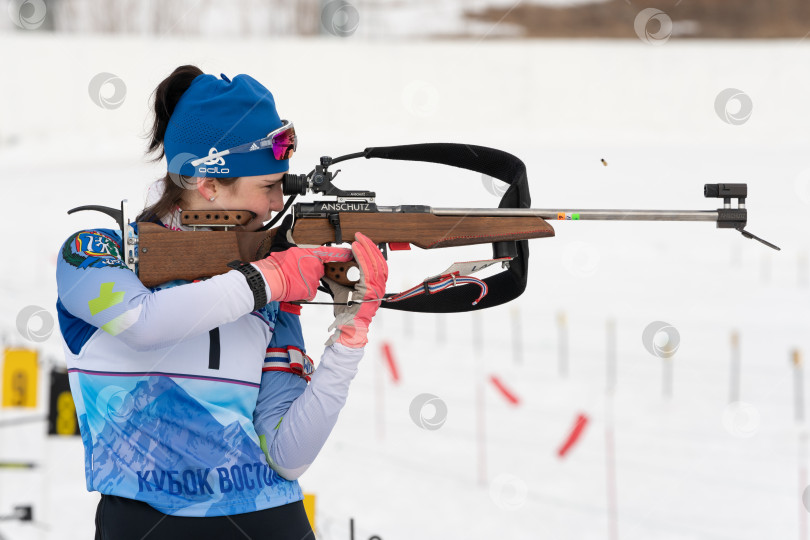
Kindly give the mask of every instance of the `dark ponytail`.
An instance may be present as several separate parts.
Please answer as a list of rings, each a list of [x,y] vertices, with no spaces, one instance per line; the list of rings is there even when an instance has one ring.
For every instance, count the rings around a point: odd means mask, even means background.
[[[150,140],[147,154],[160,150],[159,154],[151,161],[159,161],[164,155],[163,140],[171,116],[177,104],[194,79],[203,73],[198,67],[191,65],[185,65],[177,68],[165,79],[160,83],[154,92],[153,108],[154,120],[150,135]]]
[[[160,151],[151,161],[157,161],[163,158],[165,154],[163,143],[170,118],[177,104],[194,79],[204,72],[197,67],[192,65],[185,65],[177,68],[157,86],[153,94],[154,98],[152,107],[154,118],[153,125],[147,137],[150,139],[146,154]],[[173,179],[168,172],[161,180],[164,188],[163,193],[159,200],[142,211],[135,221],[154,221],[170,213],[182,198],[186,178],[175,174]],[[237,179],[221,178],[217,180],[223,185],[230,186]]]

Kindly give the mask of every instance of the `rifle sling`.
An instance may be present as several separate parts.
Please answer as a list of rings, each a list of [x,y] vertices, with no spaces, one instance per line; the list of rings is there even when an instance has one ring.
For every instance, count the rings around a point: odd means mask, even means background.
[[[525,164],[517,157],[501,150],[474,145],[447,143],[429,143],[409,145],[366,148],[363,154],[367,159],[374,158],[429,162],[453,166],[481,173],[510,184],[499,204],[499,208],[531,208],[531,203]],[[494,259],[506,252],[514,252],[514,258],[506,270],[484,279],[490,291],[478,304],[472,305],[478,295],[478,289],[470,286],[451,287],[435,294],[426,294],[389,304],[384,302],[380,305],[385,308],[405,311],[442,313],[470,311],[496,306],[510,301],[521,295],[526,288],[529,253],[528,240],[493,242]]]

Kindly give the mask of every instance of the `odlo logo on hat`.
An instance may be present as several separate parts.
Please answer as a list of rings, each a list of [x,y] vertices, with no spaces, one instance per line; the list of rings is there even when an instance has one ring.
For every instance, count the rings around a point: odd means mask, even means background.
[[[198,172],[203,174],[208,173],[221,174],[225,174],[229,173],[229,168],[222,168],[216,167],[220,165],[225,165],[225,161],[223,157],[218,157],[204,162],[205,165],[214,165],[214,167],[199,167]],[[208,155],[210,156],[215,154],[219,151],[213,146],[209,151]]]

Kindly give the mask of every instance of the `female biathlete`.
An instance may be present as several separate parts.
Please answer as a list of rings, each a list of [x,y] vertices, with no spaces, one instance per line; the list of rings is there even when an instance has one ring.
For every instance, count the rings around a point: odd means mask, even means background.
[[[123,261],[121,231],[101,228],[78,231],[63,244],[57,264],[58,316],[84,449],[87,490],[102,493],[96,514],[96,538],[105,540],[212,539],[235,538],[297,540],[314,538],[304,511],[298,477],[310,466],[335,424],[364,351],[369,324],[385,292],[388,271],[385,259],[372,241],[359,233],[350,249],[333,247],[305,249],[294,246],[263,259],[198,282],[175,281],[147,289]],[[176,230],[185,230],[178,219],[181,209],[249,210],[256,215],[243,229],[254,231],[283,207],[281,180],[297,144],[293,125],[279,118],[271,92],[248,75],[214,77],[193,66],[180,66],[156,88],[150,150],[166,158],[168,173],[150,188],[147,205],[137,221],[152,221]],[[362,275],[353,290],[327,280],[336,301],[334,331],[315,370],[305,351],[297,306],[288,302],[313,299],[327,263],[355,258]],[[190,164],[194,157],[213,156],[197,168]],[[254,141],[261,149],[247,151]]]

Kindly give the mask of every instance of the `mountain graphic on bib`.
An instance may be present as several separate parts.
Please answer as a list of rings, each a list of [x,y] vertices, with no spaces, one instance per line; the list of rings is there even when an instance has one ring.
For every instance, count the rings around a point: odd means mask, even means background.
[[[130,393],[125,395],[123,404],[116,412],[117,418],[107,422],[94,444],[93,482],[97,490],[105,492],[119,484],[140,485],[130,477],[139,471],[149,484],[147,489],[132,496],[137,499],[165,502],[167,506],[175,507],[184,502],[186,506],[200,503],[220,496],[216,477],[218,468],[230,469],[234,465],[265,463],[263,453],[237,420],[227,426],[219,423],[212,414],[169,377],[153,376],[140,381]],[[214,493],[209,493],[201,487],[195,487],[195,493],[172,491],[169,480],[181,481],[185,470],[202,476],[206,472]],[[268,469],[266,473],[275,476],[275,472]],[[177,474],[175,479],[169,472]]]

